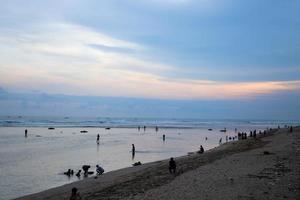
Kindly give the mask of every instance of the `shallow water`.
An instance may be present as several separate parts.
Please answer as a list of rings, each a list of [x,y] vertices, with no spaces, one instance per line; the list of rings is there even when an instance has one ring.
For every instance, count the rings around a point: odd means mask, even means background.
[[[146,131],[139,131],[135,128],[114,128],[107,130],[103,128],[87,127],[83,128],[77,127],[67,127],[55,128],[55,130],[49,130],[45,127],[0,127],[0,199],[10,199],[37,192],[57,186],[79,180],[76,176],[70,177],[61,174],[69,168],[77,171],[82,165],[87,164],[92,166],[90,170],[95,171],[95,164],[100,164],[104,168],[106,172],[130,166],[135,162],[139,161],[143,163],[185,155],[189,152],[198,150],[201,143],[205,150],[210,149],[217,146],[221,137],[224,143],[226,135],[231,136],[236,134],[232,125],[225,133],[220,132],[218,127],[209,132],[206,128],[160,128],[157,133],[154,128],[147,128]],[[266,124],[255,125],[243,124],[245,125],[238,124],[238,131],[247,131],[251,129],[262,129],[266,128]],[[134,142],[136,149],[136,154],[132,159],[131,146]],[[100,134],[100,144],[97,146],[96,139],[97,134]],[[24,130],[28,128],[28,137],[24,138]],[[166,141],[162,140],[162,134],[166,134]],[[81,130],[87,130],[87,133],[80,133]]]

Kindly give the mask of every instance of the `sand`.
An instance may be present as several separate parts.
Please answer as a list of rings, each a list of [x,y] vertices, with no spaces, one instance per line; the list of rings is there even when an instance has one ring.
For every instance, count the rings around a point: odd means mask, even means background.
[[[178,174],[175,176],[168,173],[168,160],[160,161],[123,169],[107,173],[96,178],[91,178],[69,184],[20,198],[18,198],[24,200],[47,199],[51,200],[68,199],[72,187],[77,187],[83,199],[90,200],[95,199],[128,199],[137,200],[144,199],[148,200],[165,199],[172,200],[215,199],[300,199],[300,128],[294,128],[293,134],[286,129],[273,130],[268,136],[260,138],[227,143],[216,148],[201,154],[196,153],[175,159],[178,166]]]

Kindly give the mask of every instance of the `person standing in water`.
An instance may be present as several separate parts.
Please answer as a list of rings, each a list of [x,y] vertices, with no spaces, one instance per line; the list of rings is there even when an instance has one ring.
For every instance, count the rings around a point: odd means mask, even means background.
[[[155,129],[156,131],[157,133],[158,131],[158,127],[157,125]]]
[[[132,160],[134,160],[135,154],[135,146],[136,145],[132,144]]]
[[[97,144],[99,144],[100,139],[100,135],[98,133],[97,138]]]
[[[27,132],[28,132],[26,128],[25,130],[25,137],[27,137]]]
[[[165,134],[163,134],[163,141],[165,141]]]

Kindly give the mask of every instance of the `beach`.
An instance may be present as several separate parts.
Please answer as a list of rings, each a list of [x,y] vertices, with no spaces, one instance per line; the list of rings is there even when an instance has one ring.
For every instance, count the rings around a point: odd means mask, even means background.
[[[72,187],[77,187],[82,198],[87,200],[94,199],[208,199],[299,199],[300,161],[300,128],[296,127],[291,134],[288,129],[273,130],[267,136],[255,139],[251,138],[244,140],[226,143],[218,147],[205,152],[204,154],[192,153],[181,157],[175,158],[177,165],[177,176],[171,175],[168,170],[168,160],[159,161],[109,172],[95,178],[94,177],[23,197],[18,199],[28,200],[43,199],[69,199]]]

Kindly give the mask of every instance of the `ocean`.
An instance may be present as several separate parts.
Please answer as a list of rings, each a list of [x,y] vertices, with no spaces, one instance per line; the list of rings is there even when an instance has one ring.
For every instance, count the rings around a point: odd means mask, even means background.
[[[91,171],[95,171],[95,165],[100,164],[106,172],[130,166],[137,161],[144,163],[185,155],[189,152],[198,151],[201,144],[207,150],[218,146],[220,138],[225,141],[226,136],[235,136],[237,131],[261,130],[287,125],[300,125],[298,121],[247,120],[214,120],[192,119],[127,118],[57,117],[35,117],[13,116],[1,116],[0,122],[0,200],[11,199],[83,179],[75,176],[68,177],[62,173],[72,168],[76,173],[84,164],[91,165]],[[131,152],[131,144],[135,144],[136,151],[134,159]],[[98,133],[100,137],[100,143],[95,142]],[[25,129],[29,130],[26,138],[24,134]],[[226,127],[227,132],[219,132]],[[163,141],[164,134],[167,138]],[[141,129],[137,130],[139,125]],[[50,127],[55,129],[48,129]]]

